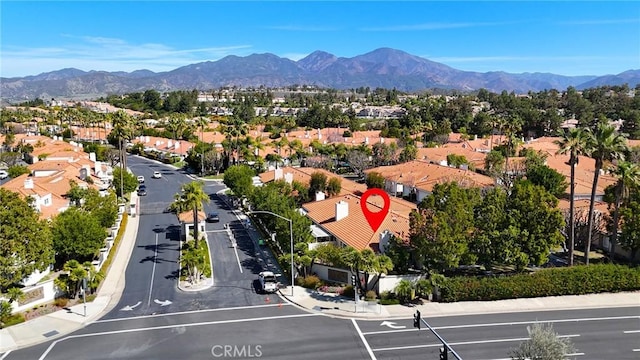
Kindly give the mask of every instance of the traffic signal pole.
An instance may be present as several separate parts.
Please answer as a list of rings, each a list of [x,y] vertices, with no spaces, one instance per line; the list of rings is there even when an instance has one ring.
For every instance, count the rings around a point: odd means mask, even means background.
[[[414,315],[414,326],[420,330],[421,326],[419,325],[422,323],[440,340],[444,347],[445,348],[440,348],[440,360],[448,360],[448,355],[449,351],[457,360],[463,360],[449,345],[425,320],[421,318],[421,315],[418,309]]]

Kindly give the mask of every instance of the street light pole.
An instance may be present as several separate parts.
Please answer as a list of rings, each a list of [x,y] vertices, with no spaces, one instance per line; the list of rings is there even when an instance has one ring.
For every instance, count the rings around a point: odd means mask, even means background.
[[[285,220],[289,222],[290,236],[291,258],[291,297],[294,293],[294,251],[293,240],[292,223],[292,219],[287,218],[275,213],[268,211],[250,211],[249,214],[253,213],[254,214],[262,213],[265,214],[269,214]]]

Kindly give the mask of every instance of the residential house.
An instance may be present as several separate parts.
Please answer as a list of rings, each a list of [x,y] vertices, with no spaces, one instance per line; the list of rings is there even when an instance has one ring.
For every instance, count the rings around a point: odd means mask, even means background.
[[[332,178],[338,178],[341,182],[341,190],[339,195],[354,194],[360,195],[365,192],[367,188],[365,184],[360,184],[323,169],[304,167],[300,168],[290,167],[286,167],[272,170],[259,174],[259,177],[262,184],[265,184],[272,181],[283,180],[291,184],[294,180],[308,186],[311,179],[311,175],[317,172],[326,175],[328,180]],[[317,194],[317,197],[324,199],[325,194]]]
[[[495,182],[492,178],[467,169],[460,169],[431,163],[421,160],[416,160],[405,163],[388,166],[383,166],[366,170],[365,173],[378,172],[385,178],[384,190],[393,196],[401,196],[412,200],[418,203],[432,192],[433,188],[436,184],[449,182],[453,181],[464,187],[477,187],[482,188],[495,186]]]
[[[347,194],[335,197],[307,203],[302,206],[301,212],[311,219],[314,225],[328,235],[325,239],[334,243],[338,246],[348,246],[358,250],[370,249],[378,253],[383,253],[392,235],[408,241],[409,235],[409,213],[416,208],[415,204],[399,199],[391,198],[390,209],[377,231],[372,230],[361,208],[361,197],[354,194]],[[383,200],[376,196],[371,196],[367,198],[367,208],[373,212],[379,212],[383,207]]]

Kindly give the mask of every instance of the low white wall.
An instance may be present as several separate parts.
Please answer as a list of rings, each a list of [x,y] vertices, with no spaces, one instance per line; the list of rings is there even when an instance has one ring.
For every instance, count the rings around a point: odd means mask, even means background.
[[[380,280],[378,283],[378,292],[382,292],[386,291],[393,292],[395,288],[400,281],[404,279],[414,282],[420,279],[422,277],[419,275],[388,275],[380,278]]]
[[[53,280],[49,280],[39,284],[22,288],[24,295],[23,299],[21,301],[12,303],[12,313],[21,312],[40,305],[51,302],[56,298],[56,290]]]

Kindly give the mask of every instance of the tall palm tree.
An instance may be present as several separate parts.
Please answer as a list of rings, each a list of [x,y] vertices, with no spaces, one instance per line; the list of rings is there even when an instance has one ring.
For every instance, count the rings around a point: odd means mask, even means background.
[[[180,194],[176,194],[174,201],[169,208],[179,214],[186,211],[192,210],[193,214],[195,248],[198,248],[199,243],[198,242],[199,238],[198,229],[198,211],[203,210],[203,203],[210,203],[210,198],[204,191],[204,183],[200,181],[195,181],[184,184],[181,189],[182,193]]]
[[[120,162],[122,167],[126,167],[126,150],[124,144],[125,141],[130,140],[133,136],[133,118],[124,111],[120,110],[114,113],[113,112],[111,119],[113,124],[112,129],[114,136],[118,141],[119,150],[120,154]]]
[[[605,122],[601,122],[596,125],[596,130],[590,138],[590,155],[595,161],[594,176],[591,194],[589,211],[587,241],[585,247],[585,264],[589,265],[589,255],[591,244],[594,219],[594,212],[595,198],[599,177],[605,161],[610,161],[616,159],[624,159],[624,154],[627,149],[626,134],[621,134],[617,132],[614,126]]]
[[[199,116],[196,120],[196,126],[200,127],[200,135],[201,133],[200,141],[204,143],[204,128],[208,126],[209,122],[209,120],[205,117]],[[201,176],[204,175],[204,145],[203,147],[203,152],[201,155]]]
[[[614,171],[614,176],[616,176],[618,180],[614,188],[615,194],[615,198],[613,218],[610,255],[610,259],[613,260],[615,255],[615,249],[617,241],[620,207],[623,201],[628,198],[630,189],[631,188],[640,184],[640,165],[626,161],[620,161]]]
[[[555,142],[559,147],[558,154],[570,154],[569,163],[571,167],[570,184],[569,228],[569,242],[568,246],[569,250],[569,266],[573,266],[574,260],[575,232],[575,202],[575,168],[578,163],[579,155],[587,155],[587,140],[590,134],[587,129],[577,128],[573,128],[564,133],[561,139]]]

